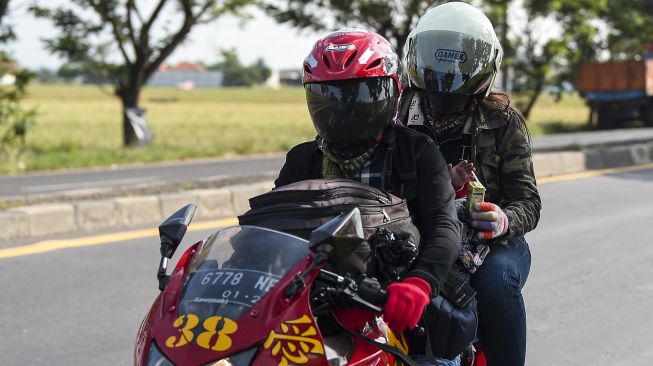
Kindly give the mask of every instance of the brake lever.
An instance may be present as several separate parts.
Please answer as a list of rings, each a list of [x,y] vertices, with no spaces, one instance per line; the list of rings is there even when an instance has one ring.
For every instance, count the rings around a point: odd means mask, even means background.
[[[333,286],[341,294],[350,301],[365,309],[378,313],[383,311],[383,308],[372,303],[359,295],[360,288],[356,282],[350,278],[338,275],[338,274],[322,269],[318,276],[318,280],[324,284]]]
[[[350,297],[350,300],[354,302],[359,306],[365,309],[372,311],[376,313],[381,313],[383,312],[383,308],[373,304],[367,301],[362,298],[357,294],[352,294],[354,295]]]
[[[359,285],[351,279],[323,269],[321,269],[318,275],[318,280],[326,284],[331,286],[340,293],[346,295],[348,299],[363,308],[378,313],[382,313],[385,308],[374,304],[381,304],[386,305],[388,294],[381,286],[377,279],[373,277],[364,276]],[[423,327],[417,325],[415,330],[420,336],[426,333]]]

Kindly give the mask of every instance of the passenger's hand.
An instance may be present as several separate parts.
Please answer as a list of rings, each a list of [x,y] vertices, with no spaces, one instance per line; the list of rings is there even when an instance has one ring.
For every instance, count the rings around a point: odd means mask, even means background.
[[[475,203],[471,215],[472,221],[470,225],[480,231],[476,236],[480,239],[492,239],[503,235],[507,232],[509,223],[508,218],[504,211],[498,206],[492,203],[486,202]]]
[[[464,160],[460,162],[455,166],[452,166],[452,164],[448,164],[448,168],[452,183],[453,186],[456,191],[462,189],[465,184],[472,179],[472,172],[474,169],[474,163],[468,163],[467,160]]]
[[[413,329],[417,324],[427,304],[429,303],[431,290],[430,285],[423,279],[416,277],[409,277],[400,282],[396,282],[389,285],[386,289],[388,297],[384,312],[384,318],[392,330],[396,332],[402,332],[407,329]]]

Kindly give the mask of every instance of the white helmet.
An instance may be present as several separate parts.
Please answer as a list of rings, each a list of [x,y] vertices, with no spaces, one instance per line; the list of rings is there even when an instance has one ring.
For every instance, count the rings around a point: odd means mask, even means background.
[[[410,33],[404,47],[405,69],[408,73],[409,85],[428,91],[467,95],[476,95],[487,96],[501,64],[503,51],[490,20],[477,8],[462,2],[450,2],[433,8],[421,17],[415,28]]]

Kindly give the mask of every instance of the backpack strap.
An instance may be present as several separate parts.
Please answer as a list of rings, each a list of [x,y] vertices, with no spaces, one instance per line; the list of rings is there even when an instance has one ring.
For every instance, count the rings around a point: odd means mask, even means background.
[[[450,301],[453,304],[460,308],[464,308],[476,295],[476,291],[471,286],[469,282],[464,279],[458,271],[455,263],[454,266],[450,267],[447,278],[440,291],[443,297]]]

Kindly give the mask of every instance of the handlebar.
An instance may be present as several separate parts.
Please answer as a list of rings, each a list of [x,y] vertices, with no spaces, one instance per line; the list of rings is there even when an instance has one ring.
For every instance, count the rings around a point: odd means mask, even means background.
[[[379,305],[386,303],[388,299],[388,295],[386,291],[382,288],[376,278],[370,277],[364,277],[362,281],[358,284],[358,293],[361,297],[363,299],[371,303]]]
[[[364,277],[358,284],[352,279],[348,277],[344,277],[332,272],[322,269],[319,274],[317,280],[331,287],[331,291],[343,296],[357,305],[363,308],[379,313],[383,312],[386,303],[388,299],[388,293],[381,286],[377,279],[373,277]],[[425,330],[418,325],[415,330],[421,335],[425,334]]]
[[[383,312],[383,306],[387,300],[387,295],[386,291],[382,289],[378,281],[374,278],[368,277],[364,277],[359,285],[351,278],[342,276],[332,272],[322,269],[318,275],[317,281],[328,286],[322,289],[324,295],[328,294],[343,298],[348,300],[363,308],[376,312]]]

